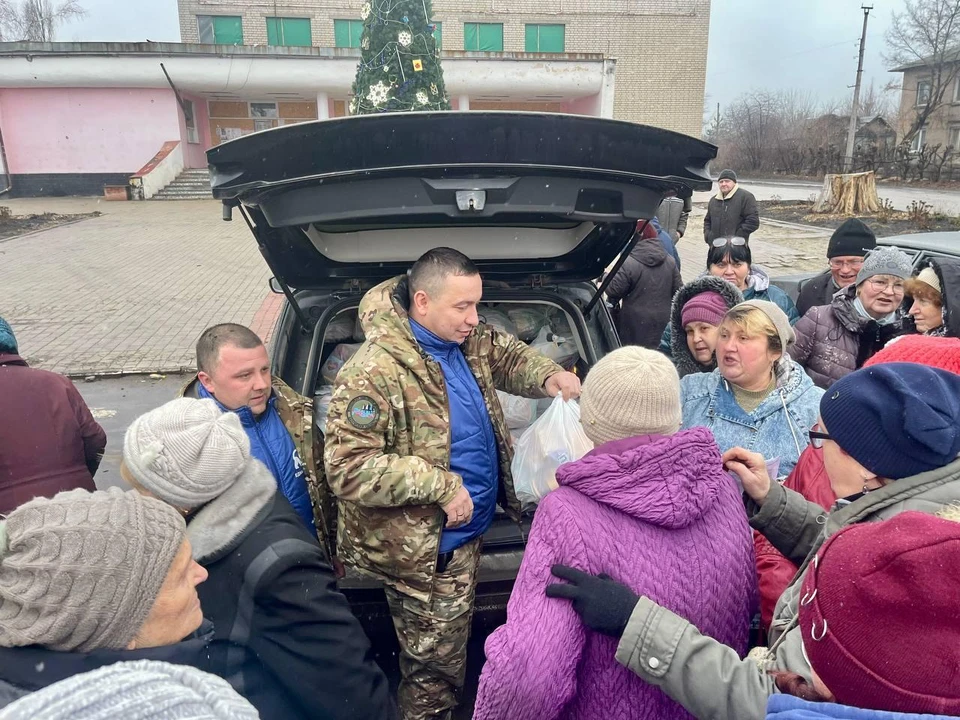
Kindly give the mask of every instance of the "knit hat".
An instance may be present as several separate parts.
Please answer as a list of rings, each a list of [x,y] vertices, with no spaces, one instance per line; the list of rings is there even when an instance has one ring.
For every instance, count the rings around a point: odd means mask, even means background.
[[[828,243],[827,254],[828,259],[837,257],[850,256],[862,257],[869,251],[874,250],[877,245],[877,240],[875,235],[866,224],[856,218],[850,218],[838,227],[832,235]]]
[[[706,291],[696,295],[685,303],[681,311],[681,323],[683,327],[694,322],[702,322],[715,326],[719,325],[729,308],[725,299],[718,293],[714,291]]]
[[[140,660],[115,663],[92,671],[74,675],[25,696],[0,711],[0,720],[118,720],[170,720],[174,718],[189,718],[193,720],[257,720],[259,715],[256,709],[233,689],[226,680],[189,666],[149,660]]]
[[[154,498],[145,497],[136,492],[113,489],[92,493],[81,489],[58,493],[53,499],[37,498],[15,509],[0,528],[0,648],[37,644],[56,651],[82,651],[126,648],[146,621],[171,565],[186,537],[185,522],[174,509]]]
[[[609,353],[593,366],[584,382],[580,399],[581,423],[586,434],[595,445],[635,436],[656,434],[669,435],[676,433],[681,423],[680,384],[676,369],[667,357],[658,352],[636,346],[627,346]]]
[[[9,324],[0,316],[0,353],[18,354],[18,347],[16,338]]]
[[[124,438],[123,460],[138,485],[160,499],[177,507],[188,509],[196,508],[220,496],[235,483],[250,461],[250,442],[237,415],[231,412],[222,412],[213,399],[180,398],[169,402],[137,418],[129,427]]]
[[[960,375],[912,363],[885,363],[855,371],[833,384],[820,400],[820,414],[832,439],[861,465],[882,478],[897,480],[943,467],[956,460],[960,451]]]
[[[866,254],[864,262],[857,276],[856,281],[857,287],[866,280],[876,275],[889,275],[906,280],[912,276],[912,264],[909,257],[895,246],[881,246]]]
[[[732,180],[735,183],[739,182],[736,173],[731,169],[724,169],[719,175],[717,179],[718,181],[726,179]]]
[[[913,334],[900,337],[892,341],[884,348],[871,357],[863,366],[868,367],[883,363],[899,362],[920,364],[954,373],[960,375],[960,338],[937,337]]]
[[[916,276],[916,280],[925,283],[942,295],[942,290],[940,280],[936,272],[932,267],[928,265],[921,270]]]
[[[785,358],[787,348],[794,344],[796,340],[796,336],[794,331],[785,312],[776,304],[769,301],[753,299],[741,303],[734,308],[751,307],[762,311],[770,320],[776,329],[783,348]]]
[[[853,524],[837,532],[819,550],[804,579],[799,606],[799,621],[804,649],[814,671],[841,704],[882,711],[960,715],[960,697],[956,685],[960,656],[960,626],[957,622],[957,598],[960,593],[960,524],[920,512],[903,512],[883,522]]]

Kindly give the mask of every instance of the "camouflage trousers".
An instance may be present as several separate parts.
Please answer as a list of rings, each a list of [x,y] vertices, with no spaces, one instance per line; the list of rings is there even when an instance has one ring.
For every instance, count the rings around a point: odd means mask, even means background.
[[[477,569],[479,564],[481,539],[477,538],[455,551],[446,569],[435,576],[432,597],[429,603],[409,597],[391,588],[386,588],[387,599],[401,649],[400,661],[401,679],[398,696],[402,720],[448,719],[457,705],[464,682],[467,649],[475,595]]]

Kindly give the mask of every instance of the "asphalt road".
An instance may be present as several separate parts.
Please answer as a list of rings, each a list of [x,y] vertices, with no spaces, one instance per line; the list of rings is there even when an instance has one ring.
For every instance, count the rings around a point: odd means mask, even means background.
[[[108,442],[104,458],[95,478],[98,489],[114,486],[125,488],[129,487],[120,479],[119,468],[122,456],[123,436],[130,423],[141,414],[176,397],[178,390],[191,378],[181,375],[169,375],[155,379],[145,376],[132,375],[123,377],[104,378],[92,382],[76,381],[76,385],[96,418],[108,434]],[[483,644],[490,629],[475,627],[468,648],[467,675],[462,704],[455,714],[455,720],[469,720],[472,716],[473,703],[484,658]],[[387,675],[395,692],[399,679],[398,654],[399,650],[395,635],[384,634],[371,637],[376,659]]]

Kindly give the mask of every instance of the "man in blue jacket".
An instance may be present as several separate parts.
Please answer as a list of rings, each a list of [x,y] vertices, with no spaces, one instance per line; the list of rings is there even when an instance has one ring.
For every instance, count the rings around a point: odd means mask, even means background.
[[[308,488],[308,480],[314,472],[312,445],[312,407],[280,380],[271,376],[269,357],[262,340],[250,329],[239,324],[227,323],[214,326],[204,331],[197,342],[197,377],[186,386],[181,394],[186,397],[214,399],[223,411],[237,414],[251,443],[251,454],[265,464],[276,479],[278,487],[311,532],[316,535],[313,506]]]

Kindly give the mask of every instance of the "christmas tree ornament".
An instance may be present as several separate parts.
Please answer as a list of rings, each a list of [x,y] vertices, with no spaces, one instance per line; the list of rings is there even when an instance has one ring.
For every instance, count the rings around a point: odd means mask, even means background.
[[[422,60],[418,59],[414,59],[412,64],[414,71],[419,72],[423,71],[423,65]]]
[[[413,39],[411,33],[405,30],[399,33],[397,40],[402,47],[409,47],[411,44]]]
[[[387,102],[390,86],[385,85],[382,81],[371,87],[368,93],[367,98],[368,101],[375,106],[379,106]]]
[[[360,11],[360,16],[362,20],[367,20],[370,15],[371,11],[371,6],[369,2],[362,4]]]
[[[416,97],[419,103],[424,105],[428,103],[429,99],[426,93],[422,91],[417,91]]]
[[[368,37],[364,37],[361,42],[361,49],[365,50],[369,49],[369,39]]]
[[[409,21],[409,19],[407,15],[404,15],[402,19],[404,23],[408,23]]]
[[[431,94],[435,95],[438,94],[438,89],[436,84],[432,83],[430,86],[430,90]]]

